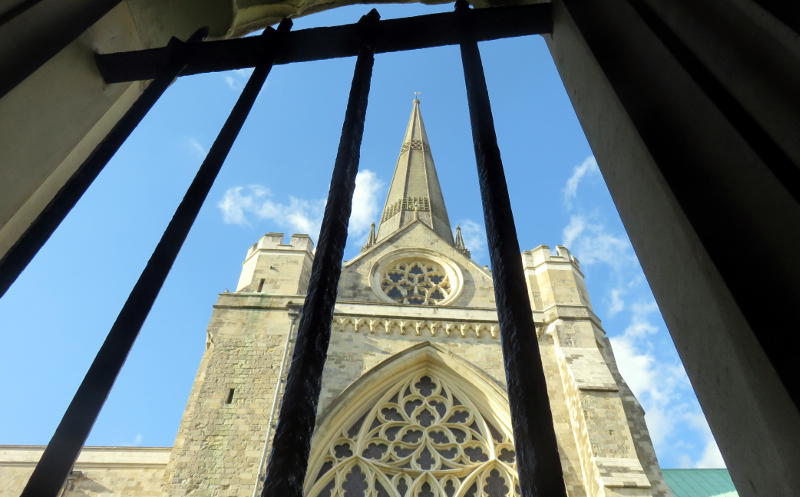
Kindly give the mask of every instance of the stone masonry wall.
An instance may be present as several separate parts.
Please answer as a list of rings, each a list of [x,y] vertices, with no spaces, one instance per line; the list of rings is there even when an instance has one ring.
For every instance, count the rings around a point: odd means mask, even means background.
[[[85,447],[81,452],[76,463],[67,480],[61,497],[161,497],[164,469],[170,453],[170,447]],[[44,446],[5,446],[0,449],[0,497],[17,497],[24,487],[44,449]]]
[[[277,391],[282,380],[279,376],[284,359],[291,357],[292,342],[288,341],[299,306],[304,302],[314,247],[308,235],[293,235],[286,244],[282,233],[268,233],[248,249],[236,292],[221,294],[215,306],[208,329],[208,345],[195,380],[164,477],[165,495],[172,497],[239,497],[252,495],[257,486],[262,459],[268,451],[265,439],[279,408],[275,401]]]
[[[541,312],[544,334],[549,336],[558,373],[547,375],[548,383],[560,379],[576,449],[576,461],[581,470],[587,495],[593,497],[667,497],[671,495],[663,482],[649,437],[641,437],[647,433],[643,413],[619,374],[608,350],[608,341],[591,307],[579,267],[566,248],[558,247],[555,255],[545,246],[523,253],[530,294],[536,310]],[[551,392],[551,405],[556,403]],[[565,448],[559,438],[560,449]]]
[[[254,308],[233,295],[223,295],[215,309],[209,329],[210,341],[185,412],[165,477],[166,496],[239,497],[252,494],[261,460],[282,358],[291,321],[285,301],[283,307]]]

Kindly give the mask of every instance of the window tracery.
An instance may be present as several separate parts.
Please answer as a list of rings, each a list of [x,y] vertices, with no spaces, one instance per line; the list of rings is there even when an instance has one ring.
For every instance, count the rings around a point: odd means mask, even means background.
[[[329,447],[308,495],[312,497],[517,497],[519,493],[516,472],[514,448],[509,436],[499,430],[460,392],[432,373],[415,374],[389,391],[359,419],[347,425]]]
[[[446,271],[438,264],[429,260],[419,259],[406,259],[398,261],[384,271],[380,281],[381,290],[390,298],[398,303],[424,305],[435,305],[446,299],[453,291]]]

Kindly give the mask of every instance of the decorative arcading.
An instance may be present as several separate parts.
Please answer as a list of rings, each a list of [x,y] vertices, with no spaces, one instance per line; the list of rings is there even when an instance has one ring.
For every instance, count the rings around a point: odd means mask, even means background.
[[[412,335],[417,336],[436,336],[456,338],[476,338],[497,339],[499,329],[496,322],[464,322],[437,320],[417,319],[410,318],[406,319],[352,316],[335,315],[333,321],[333,330],[339,332],[352,331],[356,333]]]
[[[398,200],[391,205],[386,207],[382,217],[382,223],[402,211],[421,211],[426,212],[430,211],[430,201],[428,197],[407,197]]]

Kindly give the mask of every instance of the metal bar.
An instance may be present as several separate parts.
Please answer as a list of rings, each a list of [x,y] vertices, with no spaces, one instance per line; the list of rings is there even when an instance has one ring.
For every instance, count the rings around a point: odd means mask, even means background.
[[[462,37],[453,12],[379,21],[375,33],[375,54],[456,44]],[[481,41],[551,32],[552,22],[550,4],[537,4],[528,6],[475,9],[465,14],[463,22],[471,26],[469,35],[476,41]],[[360,33],[356,24],[299,30],[290,34],[284,49],[276,56],[275,63],[280,64],[353,56],[358,55],[360,48]],[[257,61],[263,48],[251,38],[235,39],[192,44],[189,48],[191,53],[187,67],[181,74],[185,75],[250,67]],[[99,55],[97,59],[99,68],[107,83],[113,83],[152,78],[165,63],[167,55],[162,47],[155,49]]]
[[[136,127],[186,65],[185,43],[173,37],[168,44],[169,62],[132,105],[62,187],[17,241],[0,260],[0,297],[2,297],[79,200]],[[199,41],[207,35],[207,28],[202,28],[191,36],[187,42]]]
[[[192,182],[136,284],[130,294],[49,443],[22,493],[21,497],[56,497],[78,455],[137,336],[218,173],[247,117],[272,66],[271,60],[267,58],[255,69]],[[261,38],[261,43],[274,45],[278,41],[271,27]],[[279,30],[286,33],[291,26],[291,21],[284,21]]]
[[[504,171],[495,133],[491,108],[479,50],[476,42],[465,32],[465,39],[460,45],[481,194],[494,283],[494,288],[502,345],[521,492],[523,497],[566,497],[565,489],[545,380],[522,263]],[[459,0],[456,4],[456,14],[463,15],[469,10],[465,1]]]
[[[121,0],[97,0],[80,2],[57,0],[38,0],[24,2],[0,15],[0,25],[3,29],[0,33],[0,98],[24,80],[118,4]]]
[[[275,415],[279,408],[284,384],[285,384],[284,377],[295,330],[298,323],[298,319],[302,310],[302,306],[294,307],[297,304],[288,304],[291,321],[284,348],[276,384],[274,391],[274,396],[267,424],[267,428],[258,468],[257,477],[253,487],[252,497],[258,497],[260,491],[263,487],[265,466],[267,462],[270,439],[272,434],[272,430],[275,425]]]
[[[305,300],[296,337],[296,341],[267,469],[262,497],[302,497],[304,480],[307,468],[311,439],[314,428],[323,370],[330,338],[331,326],[354,191],[374,59],[374,46],[372,42],[379,16],[378,12],[374,9],[361,18],[358,25],[362,40],[361,47],[356,63],[322,225],[309,283],[309,292]]]

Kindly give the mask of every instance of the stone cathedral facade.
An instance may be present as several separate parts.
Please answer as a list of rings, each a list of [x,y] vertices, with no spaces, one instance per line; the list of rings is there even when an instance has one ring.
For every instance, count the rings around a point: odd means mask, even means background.
[[[501,349],[490,270],[472,260],[458,229],[453,234],[420,111],[419,100],[415,100],[381,218],[359,254],[343,266],[305,488],[306,497],[513,497],[519,495]],[[314,255],[314,246],[309,236],[268,233],[248,249],[236,291],[220,294],[208,328],[206,349],[173,447],[146,452],[98,451],[85,450],[65,489],[65,496],[106,495],[184,497],[251,497],[260,492],[296,330]],[[663,481],[640,406],[618,372],[607,336],[591,306],[578,262],[565,247],[540,247],[521,253],[541,351],[567,492],[570,497],[671,497]],[[0,480],[10,481],[6,468],[0,468]]]

